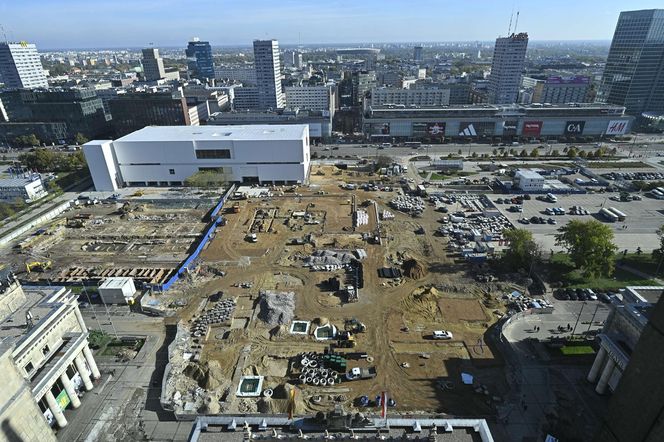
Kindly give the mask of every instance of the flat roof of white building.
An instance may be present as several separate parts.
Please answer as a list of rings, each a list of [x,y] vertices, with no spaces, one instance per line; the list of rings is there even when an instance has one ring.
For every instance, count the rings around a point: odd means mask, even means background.
[[[110,289],[121,288],[132,281],[132,277],[109,277],[104,280],[104,282],[97,288],[102,289]]]
[[[193,141],[238,140],[295,140],[302,139],[304,132],[308,126],[304,124],[290,124],[286,125],[263,125],[203,126],[147,126],[115,141],[131,142],[176,141]]]
[[[532,170],[528,169],[520,169],[515,173],[517,174],[521,177],[528,179],[543,179],[542,175]]]

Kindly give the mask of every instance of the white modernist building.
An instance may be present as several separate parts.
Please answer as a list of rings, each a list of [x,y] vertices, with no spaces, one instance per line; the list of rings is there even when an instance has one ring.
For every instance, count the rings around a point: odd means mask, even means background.
[[[202,126],[149,126],[116,140],[94,140],[84,145],[83,150],[97,191],[113,191],[126,186],[178,186],[183,184],[185,179],[202,170],[222,170],[227,180],[245,183],[297,184],[305,182],[308,178],[310,162],[310,143],[308,125],[292,125]]]
[[[324,86],[291,86],[285,88],[286,101],[286,105],[291,108],[297,108],[309,110],[331,111],[334,107],[333,95],[331,84]]]
[[[374,88],[371,93],[371,105],[386,105],[390,104],[412,106],[446,106],[450,104],[450,96],[451,92],[449,88],[440,89],[434,88],[426,89],[422,88],[410,89],[406,89],[390,87]]]
[[[545,181],[543,177],[538,173],[532,170],[528,169],[520,169],[516,171],[513,182],[514,186],[524,191],[542,191],[544,188]]]
[[[39,174],[25,174],[27,175],[17,177],[0,179],[0,201],[10,202],[14,202],[18,199],[28,203],[35,201],[49,194],[45,189],[41,178]]]

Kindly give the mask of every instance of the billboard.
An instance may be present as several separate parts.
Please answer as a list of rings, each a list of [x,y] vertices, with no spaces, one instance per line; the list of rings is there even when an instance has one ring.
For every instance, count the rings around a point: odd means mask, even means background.
[[[66,390],[62,390],[58,395],[56,398],[57,403],[61,409],[61,410],[65,410],[68,405],[69,405],[70,401],[70,399],[66,392]]]
[[[607,128],[605,132],[606,135],[621,135],[626,133],[628,124],[628,121],[620,120],[611,120],[608,124]]]
[[[540,135],[543,124],[543,121],[524,121],[522,132],[522,136],[533,137],[537,137]]]
[[[565,127],[564,134],[567,135],[582,135],[585,125],[585,121],[567,121]]]
[[[428,122],[424,123],[420,122],[415,122],[417,123],[413,123],[413,135],[416,136],[442,137],[445,135],[446,123],[442,122]]]
[[[370,134],[373,136],[389,136],[390,134],[390,124],[391,123],[388,122],[384,123],[371,123],[370,128]]]
[[[503,129],[503,135],[506,136],[513,136],[517,134],[518,121],[514,120],[506,120],[508,121],[503,121],[502,125]]]
[[[495,126],[495,122],[461,122],[459,126],[459,136],[466,137],[491,136],[494,134]]]

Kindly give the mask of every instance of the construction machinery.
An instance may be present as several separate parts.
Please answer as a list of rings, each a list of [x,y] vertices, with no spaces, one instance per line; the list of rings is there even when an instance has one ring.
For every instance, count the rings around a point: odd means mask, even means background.
[[[31,273],[33,271],[43,272],[51,268],[52,264],[51,260],[46,260],[44,261],[34,261],[26,263],[26,269],[27,273]]]
[[[344,330],[347,331],[354,333],[362,333],[366,331],[366,325],[355,318],[351,318],[346,320],[345,319]]]
[[[235,202],[232,206],[230,212],[233,213],[239,213],[240,211],[240,204],[239,202]]]

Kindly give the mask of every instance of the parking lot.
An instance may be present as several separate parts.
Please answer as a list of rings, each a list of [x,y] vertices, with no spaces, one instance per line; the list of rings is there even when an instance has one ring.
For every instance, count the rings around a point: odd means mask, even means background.
[[[514,204],[496,204],[497,208],[516,226],[520,228],[525,228],[533,232],[535,239],[541,243],[544,250],[561,250],[555,243],[554,237],[558,228],[566,224],[573,219],[587,220],[596,219],[612,227],[615,234],[615,242],[619,249],[634,251],[639,247],[649,251],[653,244],[659,241],[655,231],[664,224],[664,205],[661,201],[645,196],[641,201],[617,202],[609,199],[614,193],[598,194],[557,195],[558,202],[554,203],[537,200],[534,195],[531,200],[525,200],[523,206],[523,212],[512,212],[507,209]],[[625,213],[627,217],[624,222],[610,223],[598,214],[602,207],[614,207]],[[518,220],[522,218],[530,219],[535,216],[546,219],[553,218],[557,224],[521,224]],[[566,210],[566,215],[546,215],[546,208],[560,207]],[[571,206],[580,206],[588,211],[588,215],[573,215],[569,214]],[[499,197],[491,195],[491,199],[494,203]]]

